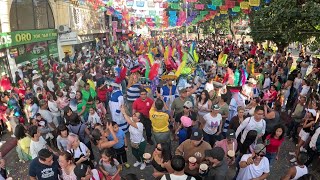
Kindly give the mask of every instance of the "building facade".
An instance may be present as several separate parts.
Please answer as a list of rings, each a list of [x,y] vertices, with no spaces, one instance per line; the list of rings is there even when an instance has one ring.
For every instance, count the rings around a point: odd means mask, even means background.
[[[93,8],[89,3],[80,5],[76,5],[64,0],[0,0],[0,73],[5,72],[11,75],[14,80],[14,76],[18,64],[23,65],[30,61],[37,68],[37,62],[40,58],[45,64],[47,61],[50,54],[59,61],[67,54],[71,57],[78,51],[86,51],[103,45],[103,39],[106,35],[105,17],[104,13]]]

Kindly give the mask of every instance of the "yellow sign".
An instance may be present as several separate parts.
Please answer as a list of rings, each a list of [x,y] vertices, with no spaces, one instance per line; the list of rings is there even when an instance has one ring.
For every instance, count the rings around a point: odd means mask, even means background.
[[[249,0],[249,5],[252,6],[260,6],[260,0]]]
[[[73,49],[71,45],[66,45],[68,46],[62,46],[62,49],[64,53],[68,53],[69,55],[72,54]]]
[[[249,9],[249,2],[241,2],[240,4],[240,8],[243,9]]]

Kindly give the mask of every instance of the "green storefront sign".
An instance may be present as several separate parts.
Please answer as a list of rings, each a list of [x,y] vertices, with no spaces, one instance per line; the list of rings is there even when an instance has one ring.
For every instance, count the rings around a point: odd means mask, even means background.
[[[12,39],[10,33],[0,33],[0,49],[8,47],[10,47],[12,43]]]
[[[50,40],[55,40],[58,38],[58,34],[56,30],[54,29],[46,29],[42,30],[36,30],[22,31],[18,31],[6,33],[0,33],[0,49],[8,47],[37,42],[40,42]]]
[[[58,35],[56,30],[54,29],[46,29],[44,30],[35,30],[23,31],[19,31],[11,32],[12,43],[11,46],[15,46],[19,45],[32,43],[36,42],[40,42],[44,41],[57,39]]]

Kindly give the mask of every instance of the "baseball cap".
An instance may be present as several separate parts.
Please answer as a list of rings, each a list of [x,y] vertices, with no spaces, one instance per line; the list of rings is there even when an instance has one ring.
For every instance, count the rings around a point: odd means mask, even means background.
[[[191,140],[200,141],[202,139],[203,135],[202,130],[198,129],[194,129],[192,132],[190,139]]]
[[[192,125],[192,121],[189,117],[185,116],[182,116],[180,120],[181,120],[182,125],[185,127],[189,127]]]
[[[192,102],[188,101],[187,100],[184,104],[184,106],[190,109],[191,108],[193,108],[193,106]]]
[[[315,110],[313,109],[305,109],[313,115],[313,117],[316,117],[316,113],[317,114]]]
[[[88,167],[88,165],[82,164],[78,164],[74,169],[74,173],[77,177],[77,180],[81,180],[81,178],[86,176],[87,171]]]
[[[265,154],[266,154],[266,149],[264,145],[262,144],[257,144],[254,148],[254,152],[257,153],[261,153],[261,152]]]
[[[183,93],[188,91],[187,90],[186,88],[181,88],[180,90],[179,88],[179,93]]]
[[[232,129],[229,129],[226,133],[226,138],[229,139],[233,138],[234,140],[236,138],[235,133],[236,132]]]
[[[185,87],[186,88],[192,87],[192,85],[188,83],[187,83]]]
[[[225,154],[224,150],[220,147],[215,147],[212,149],[206,150],[205,152],[205,156],[208,157],[212,157],[213,159],[217,159],[218,161],[222,161],[224,158]]]
[[[220,107],[216,104],[214,105],[212,105],[211,109],[216,110],[220,110]]]

